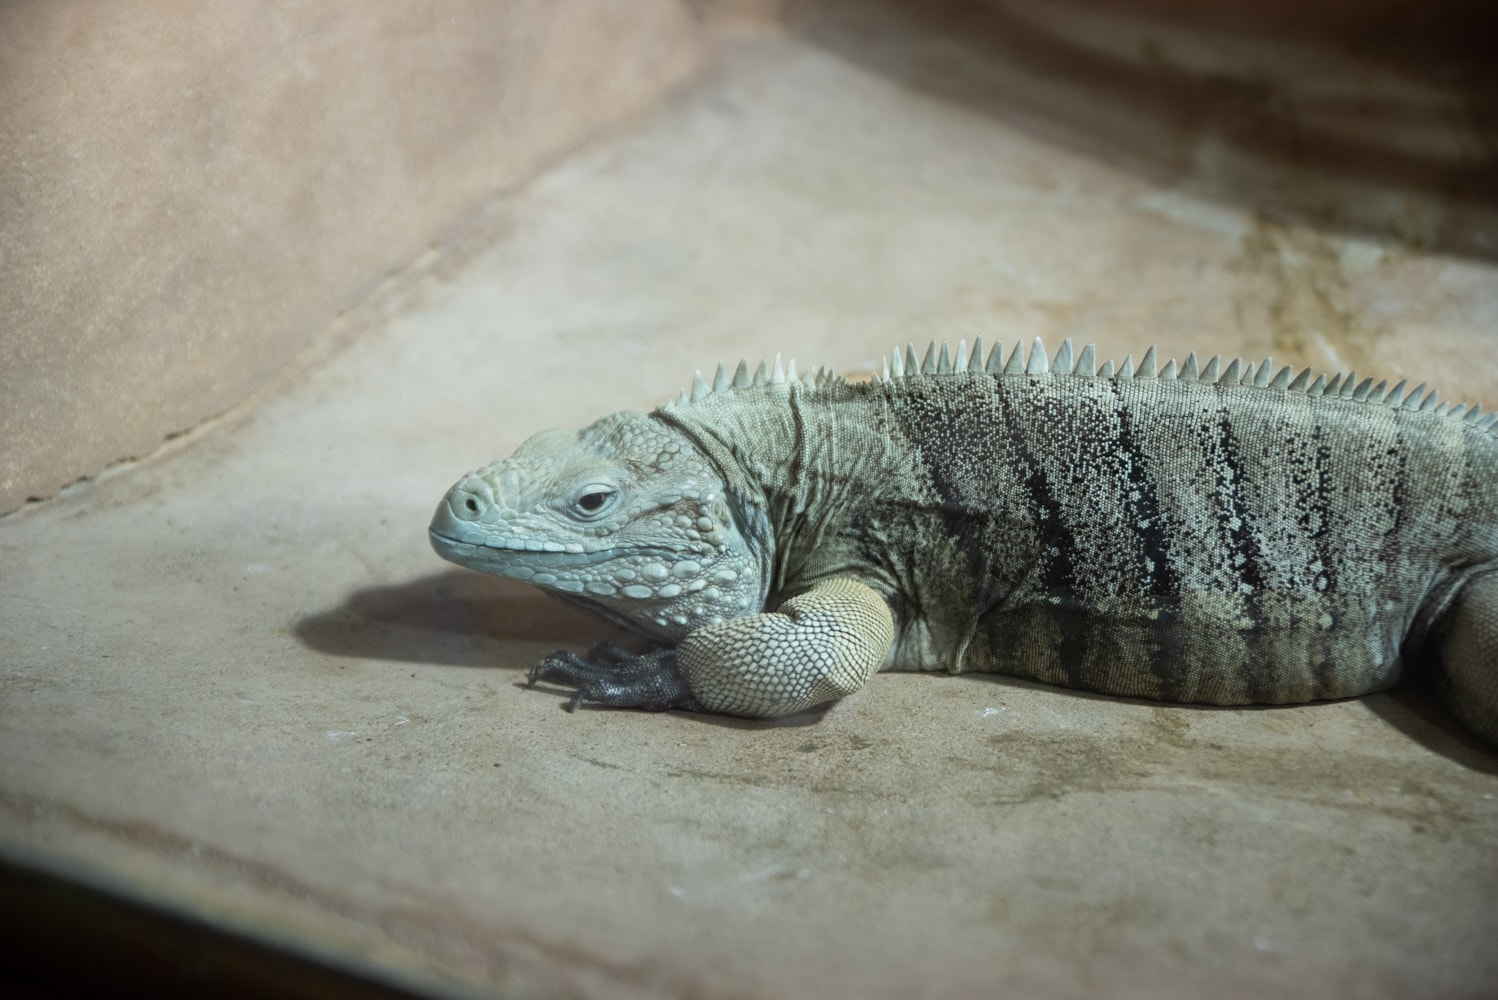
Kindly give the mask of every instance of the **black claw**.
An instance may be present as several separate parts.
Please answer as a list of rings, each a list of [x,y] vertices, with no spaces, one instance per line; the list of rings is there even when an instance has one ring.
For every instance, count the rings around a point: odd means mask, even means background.
[[[539,680],[555,680],[565,683],[569,675],[567,669],[585,665],[575,654],[564,650],[558,650],[548,654],[530,668],[527,674],[526,687],[533,687]]]

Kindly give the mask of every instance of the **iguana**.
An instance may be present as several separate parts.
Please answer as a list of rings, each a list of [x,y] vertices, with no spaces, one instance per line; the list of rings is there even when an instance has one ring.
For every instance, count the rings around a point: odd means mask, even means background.
[[[538,662],[528,676],[576,688],[569,709],[583,702],[761,717],[796,713],[854,692],[878,669],[988,671],[1119,696],[1212,704],[1289,703],[1361,695],[1391,686],[1409,666],[1428,663],[1447,707],[1483,740],[1498,744],[1498,439],[1494,414],[1438,402],[1434,392],[1343,376],[1190,356],[1158,368],[1155,349],[1116,368],[1065,342],[1052,358],[1037,339],[1031,351],[940,346],[894,353],[868,382],[768,365],[695,377],[690,392],[650,413],[618,412],[583,430],[537,433],[508,458],[463,477],[440,502],[429,533],[438,554],[473,569],[527,582],[650,638],[655,647],[640,655],[606,643],[586,657],[559,651]]]

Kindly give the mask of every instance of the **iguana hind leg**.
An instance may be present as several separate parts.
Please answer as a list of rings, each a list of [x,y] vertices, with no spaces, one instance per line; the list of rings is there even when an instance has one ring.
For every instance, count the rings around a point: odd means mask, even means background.
[[[1466,726],[1486,742],[1498,747],[1498,570],[1491,570],[1475,577],[1465,584],[1448,609],[1438,637],[1441,661],[1438,690],[1443,703]]]
[[[857,690],[883,664],[895,636],[889,605],[870,587],[849,578],[834,578],[822,582],[785,601],[777,611],[732,619],[694,631],[676,646],[677,662],[698,702],[709,711],[742,716],[763,717],[792,714],[844,696]]]

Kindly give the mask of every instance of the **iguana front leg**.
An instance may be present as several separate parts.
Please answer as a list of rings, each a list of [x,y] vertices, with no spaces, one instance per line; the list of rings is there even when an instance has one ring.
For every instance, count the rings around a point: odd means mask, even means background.
[[[844,577],[822,582],[784,602],[777,611],[733,619],[693,631],[672,650],[662,650],[624,659],[605,649],[601,658],[615,661],[595,664],[569,653],[554,653],[533,668],[530,677],[577,686],[572,706],[581,701],[650,709],[681,708],[752,717],[787,716],[855,692],[884,661],[894,638],[893,618],[884,600],[868,586]]]

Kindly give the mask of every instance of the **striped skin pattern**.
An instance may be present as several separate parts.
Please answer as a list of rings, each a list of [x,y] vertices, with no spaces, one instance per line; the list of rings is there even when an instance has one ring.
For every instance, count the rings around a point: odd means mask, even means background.
[[[1407,665],[1428,664],[1449,707],[1481,737],[1498,743],[1498,439],[1492,419],[1400,386],[1213,360],[1096,366],[1092,347],[1048,355],[1038,341],[1029,353],[940,348],[894,355],[874,381],[854,384],[821,371],[802,379],[776,365],[695,382],[690,393],[650,415],[625,414],[473,474],[507,496],[504,516],[465,511],[513,552],[522,508],[568,492],[551,470],[620,459],[629,440],[658,434],[693,471],[690,486],[671,485],[652,506],[650,476],[603,483],[640,518],[714,526],[688,558],[658,537],[647,548],[664,584],[623,593],[571,579],[560,595],[653,636],[666,652],[601,664],[559,653],[538,664],[531,677],[574,685],[580,700],[770,716],[800,710],[851,692],[877,668],[995,672],[1109,694],[1212,704],[1286,703],[1366,694],[1394,684]],[[467,524],[482,559],[444,548],[456,507],[450,493],[433,524],[433,542],[449,559],[534,581],[536,569],[495,559]],[[615,561],[643,558],[618,542],[633,522],[624,517],[600,534],[586,572],[607,575]],[[697,582],[725,569],[734,576],[732,596]],[[554,545],[579,544],[555,519],[540,529]],[[671,567],[683,562],[693,575],[678,581]]]

